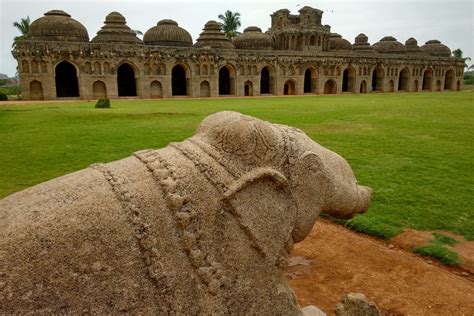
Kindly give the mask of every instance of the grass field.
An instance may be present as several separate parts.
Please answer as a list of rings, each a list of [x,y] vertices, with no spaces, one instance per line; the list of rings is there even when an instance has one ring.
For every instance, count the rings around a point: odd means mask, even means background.
[[[171,141],[179,141],[193,134],[198,123],[208,114],[223,110],[234,110],[270,121],[299,127],[316,141],[346,158],[353,168],[360,183],[374,188],[373,203],[369,211],[348,223],[352,228],[385,238],[398,234],[403,228],[448,230],[474,241],[474,159],[473,155],[474,117],[473,93],[466,91],[457,93],[416,93],[267,98],[190,100],[183,99],[151,101],[135,100],[112,101],[112,109],[94,109],[94,102],[71,102],[14,106],[0,106],[0,197],[55,177],[83,168],[95,162],[107,162],[127,156],[139,149],[164,147]]]

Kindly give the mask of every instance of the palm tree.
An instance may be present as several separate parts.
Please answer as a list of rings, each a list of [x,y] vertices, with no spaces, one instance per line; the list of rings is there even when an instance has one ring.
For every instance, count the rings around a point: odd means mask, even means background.
[[[13,42],[12,44],[12,48],[16,48],[17,41],[21,40],[26,39],[28,38],[28,34],[30,23],[30,19],[28,15],[26,18],[21,18],[20,22],[14,22],[13,25],[16,28],[21,32],[21,35],[15,37]]]
[[[471,61],[471,58],[469,57],[463,57],[463,51],[459,48],[454,50],[453,49],[452,53],[455,58],[462,59],[464,58],[466,63],[466,61]],[[466,64],[465,62],[464,67],[469,69],[467,63]]]
[[[227,10],[224,15],[221,14],[217,17],[223,22],[219,23],[221,29],[226,35],[230,40],[240,33],[236,31],[241,25],[240,17],[240,13],[238,12],[233,12],[229,10]]]

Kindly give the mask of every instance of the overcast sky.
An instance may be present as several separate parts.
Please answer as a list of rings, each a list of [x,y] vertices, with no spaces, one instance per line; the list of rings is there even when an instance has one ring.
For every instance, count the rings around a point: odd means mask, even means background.
[[[270,14],[278,9],[287,8],[294,14],[303,6],[308,5],[324,11],[322,23],[331,25],[331,31],[339,33],[353,44],[356,34],[365,33],[368,37],[371,44],[388,35],[395,36],[402,44],[410,37],[416,38],[420,46],[430,39],[438,39],[452,49],[461,48],[466,56],[474,57],[473,30],[474,5],[472,1],[448,0],[374,0],[370,1],[350,0],[326,0],[312,1],[296,0],[292,1],[278,0],[245,0],[221,1],[209,0],[205,1],[191,0],[139,0],[133,1],[99,0],[0,0],[0,73],[5,73],[11,76],[15,74],[16,62],[11,55],[11,44],[15,36],[19,35],[18,31],[12,27],[12,23],[29,15],[32,21],[42,16],[46,12],[53,9],[60,9],[67,12],[86,27],[90,38],[94,37],[102,25],[106,15],[112,11],[118,11],[126,17],[127,23],[132,29],[139,30],[144,33],[162,19],[174,19],[190,33],[195,41],[207,20],[217,20],[217,16],[228,9],[240,12],[242,24],[241,31],[247,26],[256,25],[266,31],[270,26]]]

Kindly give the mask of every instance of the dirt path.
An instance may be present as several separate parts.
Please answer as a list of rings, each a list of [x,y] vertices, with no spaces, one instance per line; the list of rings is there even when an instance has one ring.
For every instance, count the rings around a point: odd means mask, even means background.
[[[438,266],[407,251],[397,248],[391,248],[383,241],[359,234],[325,220],[320,219],[306,240],[295,246],[287,275],[291,286],[295,292],[301,306],[316,305],[330,315],[343,294],[354,292],[361,292],[380,307],[385,314],[390,315],[474,315],[474,283],[471,275],[467,276],[456,275],[453,270]]]

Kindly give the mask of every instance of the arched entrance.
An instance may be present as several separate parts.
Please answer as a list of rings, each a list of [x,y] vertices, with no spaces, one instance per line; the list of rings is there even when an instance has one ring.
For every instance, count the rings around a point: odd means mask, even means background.
[[[375,68],[372,74],[372,91],[374,91],[383,92],[383,88],[384,70],[380,67],[376,67],[378,68]]]
[[[274,93],[274,89],[273,85],[274,85],[273,71],[268,65],[261,70],[260,89],[260,94],[272,94]]]
[[[398,90],[401,91],[409,91],[409,70],[406,68],[405,68],[400,72],[399,77]]]
[[[389,92],[393,92],[395,91],[394,82],[395,81],[391,80],[389,82]]]
[[[317,72],[315,68],[309,67],[311,68],[306,69],[304,77],[304,93],[316,93],[316,86]]]
[[[354,69],[355,68],[349,67],[345,69],[343,73],[342,92],[355,92],[355,77],[356,73]]]
[[[136,85],[136,81],[134,69],[131,65],[127,63],[122,63],[124,64],[120,65],[117,71],[117,75],[118,95],[120,97],[124,97],[137,96]]]
[[[284,85],[284,95],[296,95],[296,88],[295,84],[293,80],[288,80]]]
[[[454,77],[454,73],[453,70],[448,70],[445,75],[444,90],[453,90]]]
[[[429,68],[424,71],[423,77],[423,81],[422,90],[425,91],[432,91],[433,71]]]
[[[201,97],[210,97],[210,85],[208,81],[202,81],[200,85],[200,93]]]
[[[104,82],[100,81],[95,81],[92,88],[93,90],[93,97],[94,99],[98,99],[103,97],[107,97],[107,95],[106,86]]]
[[[461,82],[459,81],[457,81],[456,86],[456,91],[460,91],[461,89]]]
[[[162,98],[163,96],[162,84],[158,81],[154,80],[156,81],[151,82],[150,87],[150,97],[153,98]]]
[[[415,79],[414,82],[413,86],[413,90],[414,92],[418,92],[419,90],[419,83],[417,79]]]
[[[179,65],[174,66],[172,70],[172,95],[175,96],[186,96],[187,94],[187,85],[186,72],[183,66]]]
[[[365,80],[363,80],[360,85],[360,93],[367,93],[367,84]]]
[[[246,81],[244,85],[244,95],[247,96],[253,96],[253,83],[250,81]]]
[[[36,80],[35,80],[30,83],[30,99],[33,100],[43,100],[44,98],[43,92],[42,83]]]
[[[67,61],[63,61],[57,65],[55,69],[55,73],[56,93],[57,97],[79,97],[79,91],[77,74],[76,67]]]
[[[335,81],[331,79],[330,79],[326,81],[324,87],[324,94],[336,94],[337,90],[337,86]]]
[[[231,71],[227,66],[223,66],[219,71],[219,95],[229,95],[233,94],[232,87],[233,83],[233,79],[231,75]]]

